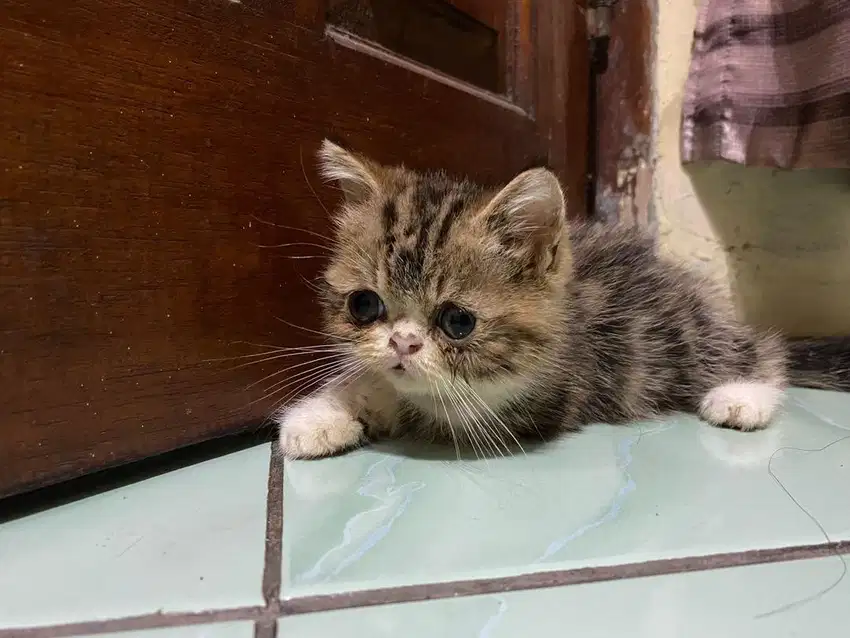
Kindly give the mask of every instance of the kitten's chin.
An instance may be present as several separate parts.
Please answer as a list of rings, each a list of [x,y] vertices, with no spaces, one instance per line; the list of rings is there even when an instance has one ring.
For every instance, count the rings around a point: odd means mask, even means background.
[[[410,369],[404,369],[390,368],[383,373],[385,377],[398,393],[406,395],[428,395],[432,390],[432,386],[424,375]]]

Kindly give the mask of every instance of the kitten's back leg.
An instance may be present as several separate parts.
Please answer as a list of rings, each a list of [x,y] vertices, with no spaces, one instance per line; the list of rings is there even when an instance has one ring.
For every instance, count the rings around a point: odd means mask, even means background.
[[[786,384],[786,352],[783,340],[774,334],[756,335],[754,353],[753,374],[733,379],[717,384],[706,393],[699,403],[699,415],[705,420],[715,425],[747,431],[765,428],[769,425],[782,401]]]

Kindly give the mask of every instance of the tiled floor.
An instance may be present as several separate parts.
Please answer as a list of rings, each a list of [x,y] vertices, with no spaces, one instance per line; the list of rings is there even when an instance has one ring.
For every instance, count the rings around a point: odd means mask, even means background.
[[[850,619],[850,580],[843,554],[850,551],[850,396],[794,389],[781,418],[766,432],[746,434],[715,429],[683,416],[625,427],[594,426],[582,434],[506,459],[456,461],[453,449],[394,446],[366,449],[335,459],[282,465],[268,444],[245,450],[0,525],[0,637],[33,638],[92,634],[137,638],[246,638],[350,636],[463,637],[563,636],[708,637],[844,636]]]

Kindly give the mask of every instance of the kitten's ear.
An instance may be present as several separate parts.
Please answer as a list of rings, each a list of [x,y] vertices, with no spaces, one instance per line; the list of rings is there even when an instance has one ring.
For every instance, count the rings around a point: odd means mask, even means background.
[[[557,177],[550,171],[544,168],[534,168],[519,174],[493,198],[484,211],[489,229],[504,236],[513,243],[523,239],[541,250],[558,243],[566,223],[566,215],[564,195]]]
[[[380,171],[380,166],[368,159],[354,154],[335,144],[326,138],[321,144],[318,154],[321,173],[324,179],[336,182],[342,190],[348,203],[357,203],[367,199],[379,190],[378,176]]]

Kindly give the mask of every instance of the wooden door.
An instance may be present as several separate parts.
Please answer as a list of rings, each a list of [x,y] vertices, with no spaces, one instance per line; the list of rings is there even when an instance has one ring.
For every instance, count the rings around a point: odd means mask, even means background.
[[[332,136],[381,160],[468,174],[483,181],[503,180],[536,160],[547,160],[565,182],[571,215],[584,214],[587,64],[583,17],[577,3],[540,0],[101,0],[6,0],[0,13],[0,404],[0,495],[23,491],[257,425],[271,406],[261,399],[263,384],[245,388],[275,369],[209,361],[258,351],[251,343],[291,345],[310,340],[310,333],[287,325],[316,326],[309,281],[322,265],[320,246],[268,247],[295,242],[320,243],[312,233],[325,234],[336,193],[318,183],[313,156],[322,137]]]

